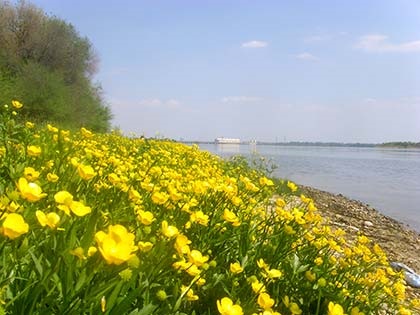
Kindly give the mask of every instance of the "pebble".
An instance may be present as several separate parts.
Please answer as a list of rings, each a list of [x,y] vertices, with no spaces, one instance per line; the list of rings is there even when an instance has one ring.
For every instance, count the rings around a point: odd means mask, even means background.
[[[364,227],[368,228],[373,226],[374,224],[370,221],[366,221],[368,220],[364,221],[363,226],[364,224]]]

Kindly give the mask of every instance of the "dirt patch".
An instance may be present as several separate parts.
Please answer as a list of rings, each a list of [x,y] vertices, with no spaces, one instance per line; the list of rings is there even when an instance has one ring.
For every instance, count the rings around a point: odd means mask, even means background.
[[[350,241],[357,235],[359,231],[381,246],[387,254],[389,261],[395,261],[404,263],[420,274],[420,233],[416,232],[399,222],[393,219],[381,214],[373,208],[359,201],[349,199],[340,194],[334,194],[322,191],[309,187],[299,186],[303,194],[312,198],[322,215],[330,221],[331,226],[341,228],[346,231]],[[420,289],[407,288],[410,297],[415,297],[420,298]]]

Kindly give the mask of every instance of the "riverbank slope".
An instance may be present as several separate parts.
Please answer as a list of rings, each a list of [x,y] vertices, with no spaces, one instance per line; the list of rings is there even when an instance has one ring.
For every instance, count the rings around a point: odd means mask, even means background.
[[[347,232],[349,239],[355,237],[360,232],[367,236],[372,240],[380,245],[387,254],[390,261],[396,261],[401,262],[409,266],[420,274],[420,234],[399,222],[380,213],[375,209],[359,201],[350,199],[340,194],[334,194],[309,187],[303,186],[299,186],[303,194],[312,198],[323,216],[328,220],[332,227],[341,228]],[[410,289],[408,293],[420,298],[420,289]]]

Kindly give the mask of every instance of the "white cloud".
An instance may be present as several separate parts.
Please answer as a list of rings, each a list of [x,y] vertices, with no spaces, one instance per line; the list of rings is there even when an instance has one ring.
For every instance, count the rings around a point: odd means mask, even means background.
[[[369,52],[403,52],[401,53],[410,52],[420,52],[420,40],[406,42],[394,44],[389,41],[388,36],[379,34],[371,34],[360,37],[358,42],[356,43],[355,47],[362,50]]]
[[[295,57],[302,60],[316,61],[319,60],[318,58],[310,53],[306,52],[302,52],[304,53],[297,54]]]
[[[242,43],[241,47],[246,48],[264,48],[268,46],[268,42],[262,41],[255,40],[251,41]]]
[[[221,101],[224,103],[248,103],[261,101],[261,98],[257,97],[241,96],[225,96],[227,97],[223,97]]]

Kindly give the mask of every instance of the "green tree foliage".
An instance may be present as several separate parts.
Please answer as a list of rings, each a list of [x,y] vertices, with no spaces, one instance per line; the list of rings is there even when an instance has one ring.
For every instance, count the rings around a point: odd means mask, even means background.
[[[106,131],[109,127],[111,115],[109,108],[105,105],[101,97],[101,90],[99,86],[92,83],[92,77],[97,68],[97,59],[91,44],[87,38],[81,37],[72,25],[56,17],[48,15],[32,4],[22,1],[15,5],[5,1],[0,0],[0,103],[9,103],[11,99],[17,99],[25,104],[24,118],[40,122],[53,122],[69,128],[84,126],[97,131]]]

